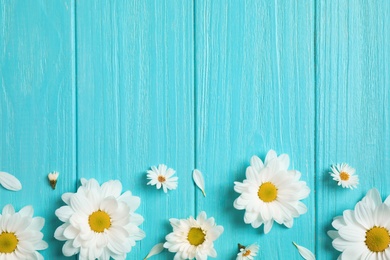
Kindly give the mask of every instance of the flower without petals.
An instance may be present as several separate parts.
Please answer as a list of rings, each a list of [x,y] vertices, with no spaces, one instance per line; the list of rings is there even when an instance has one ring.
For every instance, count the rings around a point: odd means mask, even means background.
[[[177,183],[178,177],[172,177],[175,173],[174,169],[169,168],[168,169],[166,165],[163,164],[159,164],[157,169],[154,165],[150,168],[152,169],[147,171],[147,179],[151,180],[146,184],[149,185],[156,185],[157,189],[159,189],[162,187],[164,192],[167,193],[168,190],[173,190],[177,188]]]
[[[347,164],[343,163],[341,164],[332,165],[331,168],[332,172],[330,172],[330,174],[336,182],[344,188],[349,188],[351,189],[356,188],[359,183],[359,179],[357,175],[355,175],[356,170]]]
[[[275,151],[271,150],[267,153],[264,164],[259,157],[255,156],[251,157],[250,165],[246,170],[246,179],[242,182],[235,182],[234,190],[241,194],[234,202],[234,207],[239,210],[245,210],[244,222],[252,225],[252,227],[257,228],[264,224],[264,233],[267,234],[272,228],[274,221],[289,228],[293,227],[293,219],[298,217],[302,214],[306,213],[307,209],[305,205],[300,201],[308,196],[310,191],[305,182],[300,180],[301,174],[295,170],[288,170],[289,162],[289,158],[287,154],[277,155]]]
[[[253,244],[249,246],[246,247],[239,244],[239,248],[240,252],[237,255],[236,260],[253,260],[256,255],[257,257],[258,250],[259,252],[259,247],[257,244]]]
[[[127,254],[135,244],[138,241],[145,237],[145,233],[138,227],[143,221],[143,217],[135,213],[140,204],[140,198],[132,195],[130,191],[127,191],[122,194],[122,184],[116,180],[112,180],[104,183],[100,186],[95,179],[86,180],[82,178],[81,180],[82,186],[79,187],[76,193],[66,193],[61,196],[66,205],[56,210],[55,214],[64,224],[57,228],[55,232],[55,238],[61,241],[65,241],[62,251],[65,256],[71,256],[79,253],[79,260],[96,259],[107,260],[111,257],[114,259],[125,259]]]
[[[18,191],[22,189],[22,186],[19,180],[14,176],[6,172],[0,172],[0,184],[5,188],[12,191]]]
[[[47,248],[48,244],[42,240],[43,236],[41,230],[44,225],[45,220],[40,217],[33,217],[33,213],[34,211],[32,206],[27,206],[23,208],[18,212],[15,211],[12,205],[9,204],[4,207],[0,216],[0,259],[5,260],[23,260],[27,259],[44,260],[43,256],[36,250],[43,250]]]
[[[56,188],[57,181],[59,174],[59,173],[55,171],[48,174],[48,176],[49,182],[53,190]]]
[[[378,191],[374,189],[369,190],[364,198],[356,204],[354,210],[345,210],[342,216],[338,216],[333,219],[332,226],[337,230],[332,230],[328,231],[328,235],[333,239],[332,244],[335,249],[341,252],[339,259],[370,259],[375,260],[390,259],[390,195],[383,203]]]
[[[186,219],[170,219],[170,222],[173,228],[173,232],[167,235],[164,245],[169,251],[175,253],[174,259],[177,260],[189,259],[206,260],[208,256],[217,257],[217,253],[213,243],[223,232],[223,227],[216,225],[214,218],[207,218],[206,212],[202,211],[195,220],[193,217]]]

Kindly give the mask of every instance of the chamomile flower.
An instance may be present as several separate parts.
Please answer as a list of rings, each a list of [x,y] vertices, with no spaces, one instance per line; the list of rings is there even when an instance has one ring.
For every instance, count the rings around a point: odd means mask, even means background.
[[[259,252],[259,247],[257,244],[253,244],[249,246],[246,247],[239,244],[239,248],[240,252],[237,255],[236,260],[245,260],[250,259],[248,260],[253,260],[256,255],[257,257],[258,250]]]
[[[48,244],[42,240],[43,236],[41,230],[44,225],[45,220],[40,217],[33,217],[33,209],[30,205],[23,208],[18,212],[15,211],[12,205],[6,205],[3,209],[0,215],[0,259],[7,260],[29,259],[44,260],[43,256],[36,250],[43,250],[47,248]]]
[[[344,188],[349,188],[351,189],[356,188],[359,183],[359,179],[357,175],[354,174],[356,170],[347,164],[346,163],[342,163],[340,164],[332,165],[331,168],[332,172],[330,172],[331,175],[336,182]]]
[[[289,228],[293,227],[293,219],[298,217],[302,214],[306,213],[307,209],[305,205],[300,201],[309,195],[310,190],[304,181],[300,181],[301,173],[295,170],[288,170],[289,162],[289,158],[287,154],[277,155],[275,151],[271,150],[267,153],[264,164],[256,155],[251,158],[250,166],[246,170],[246,179],[242,182],[234,182],[235,185],[234,190],[241,194],[234,202],[234,207],[239,210],[245,210],[244,222],[252,225],[252,227],[257,228],[264,224],[264,233],[267,234],[272,228],[274,221]]]
[[[61,196],[66,205],[56,210],[55,214],[64,224],[57,228],[55,232],[55,238],[61,241],[66,241],[62,249],[64,256],[71,256],[79,253],[79,259],[108,259],[111,257],[114,259],[125,259],[127,254],[135,244],[138,241],[145,237],[145,233],[138,227],[143,221],[143,217],[135,213],[140,204],[140,198],[132,195],[130,191],[127,191],[122,194],[122,184],[118,181],[108,181],[100,186],[95,179],[81,179],[82,186],[79,187],[76,193],[66,193]]]
[[[328,235],[333,239],[332,244],[334,248],[342,253],[338,259],[370,259],[375,260],[386,259],[390,259],[390,197],[389,195],[383,204],[378,191],[372,188],[363,199],[356,204],[354,210],[345,210],[342,216],[335,217],[331,225],[337,230],[328,231]]]
[[[223,227],[216,225],[214,218],[207,218],[206,212],[201,212],[195,220],[193,217],[186,219],[170,219],[170,222],[173,228],[173,232],[167,235],[164,245],[170,252],[176,253],[174,257],[175,260],[189,259],[206,260],[208,256],[214,257],[218,256],[213,243],[223,232]]]
[[[152,169],[147,171],[147,179],[150,180],[147,184],[148,185],[156,185],[156,188],[159,189],[162,187],[164,192],[167,193],[168,190],[172,190],[176,189],[178,184],[177,183],[178,177],[172,177],[175,173],[174,169],[169,168],[168,169],[166,165],[163,164],[159,164],[157,169],[154,165],[150,168]]]

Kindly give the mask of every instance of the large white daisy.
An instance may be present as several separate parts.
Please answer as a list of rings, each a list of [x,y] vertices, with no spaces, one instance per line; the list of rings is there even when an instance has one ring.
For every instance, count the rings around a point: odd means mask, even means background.
[[[234,207],[239,210],[245,210],[244,222],[252,225],[252,227],[257,228],[264,224],[264,233],[266,234],[271,230],[274,221],[289,228],[293,227],[293,219],[307,212],[306,206],[300,201],[309,195],[310,190],[304,181],[300,181],[301,173],[295,170],[288,170],[289,162],[289,158],[287,154],[283,154],[278,157],[275,151],[271,150],[267,153],[264,163],[259,157],[255,156],[251,158],[250,166],[246,170],[246,179],[242,182],[235,182],[234,190],[241,194],[234,202]]]
[[[178,182],[177,184],[178,177],[171,177],[175,174],[175,170],[172,169],[163,164],[159,164],[157,169],[154,165],[150,168],[152,169],[147,171],[147,179],[150,180],[147,184],[148,185],[156,185],[157,190],[158,189],[163,188],[164,193],[167,193],[168,190],[173,190],[177,188]]]
[[[328,234],[333,240],[332,244],[335,249],[342,252],[338,259],[344,260],[357,259],[369,259],[373,260],[390,259],[390,197],[389,195],[383,204],[378,191],[372,188],[363,199],[356,204],[354,210],[345,210],[342,216],[335,217],[331,225],[337,230],[328,231]]]
[[[16,260],[20,259],[43,260],[43,256],[36,250],[43,250],[47,248],[48,244],[42,240],[43,236],[41,230],[44,225],[44,219],[40,217],[33,217],[33,206],[27,206],[23,208],[18,212],[15,211],[12,205],[6,205],[3,209],[0,215],[0,259],[5,260]]]
[[[95,179],[81,179],[82,186],[79,187],[76,193],[66,193],[62,195],[62,199],[67,205],[63,206],[56,210],[55,214],[64,224],[57,228],[55,232],[55,238],[62,241],[66,241],[62,249],[64,256],[71,256],[79,253],[79,259],[108,259],[111,257],[115,259],[125,259],[127,254],[135,244],[135,242],[145,237],[145,233],[138,227],[143,221],[143,216],[134,213],[140,204],[140,198],[132,195],[130,191],[127,191],[122,194],[122,184],[118,181],[108,181],[100,186]]]
[[[206,260],[208,256],[214,257],[218,256],[213,243],[223,232],[223,227],[216,225],[214,218],[207,218],[206,212],[202,211],[195,220],[192,216],[187,219],[169,219],[174,231],[166,236],[166,241],[163,246],[170,251],[176,253],[173,260],[191,259],[202,260]]]
[[[334,181],[338,182],[339,187],[340,185],[344,188],[349,188],[351,189],[356,188],[359,183],[359,180],[358,175],[355,175],[356,170],[352,167],[345,163],[340,163],[342,164],[336,164],[331,166],[332,173],[331,171],[330,174],[333,178]]]

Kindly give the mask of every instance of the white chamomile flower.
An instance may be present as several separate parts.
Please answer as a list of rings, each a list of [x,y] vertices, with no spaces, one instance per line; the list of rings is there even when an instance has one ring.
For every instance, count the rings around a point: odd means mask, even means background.
[[[354,174],[356,170],[347,164],[343,163],[341,164],[332,165],[331,168],[332,172],[330,172],[330,173],[333,178],[333,180],[337,181],[339,186],[341,185],[344,188],[349,188],[351,189],[356,188],[359,183],[359,179],[357,175]]]
[[[239,248],[240,252],[237,255],[236,260],[246,260],[248,259],[253,260],[256,255],[257,257],[258,250],[259,252],[259,247],[257,244],[253,244],[249,246],[246,247],[239,244]]]
[[[203,210],[195,220],[193,217],[186,219],[170,219],[170,222],[173,228],[173,232],[167,235],[164,245],[170,252],[176,253],[174,257],[175,260],[189,259],[206,260],[208,256],[214,257],[218,256],[213,243],[223,232],[223,227],[216,225],[214,218],[207,218],[206,214]]]
[[[152,169],[147,171],[147,179],[150,180],[147,184],[148,185],[156,185],[157,189],[163,188],[164,192],[167,193],[167,190],[173,190],[177,188],[178,182],[177,184],[178,177],[171,177],[175,174],[175,170],[172,169],[163,164],[159,164],[157,169],[154,165],[150,168]]]
[[[59,174],[58,172],[54,171],[55,172],[50,172],[48,175],[49,182],[53,190],[56,188],[57,181]]]
[[[36,250],[43,250],[47,248],[48,244],[42,240],[43,236],[41,229],[43,228],[45,220],[40,217],[33,217],[33,206],[27,206],[23,208],[18,212],[15,212],[13,206],[9,204],[4,207],[0,216],[0,259],[5,260],[22,260],[26,259],[43,260],[43,256]]]
[[[354,210],[345,210],[342,216],[335,217],[331,225],[337,230],[328,231],[328,235],[333,239],[332,246],[341,253],[338,259],[370,259],[375,260],[390,259],[390,197],[389,195],[383,204],[379,192],[375,189],[371,189],[363,199],[356,204]]]
[[[266,234],[271,230],[274,221],[289,228],[293,227],[293,218],[297,218],[302,214],[306,213],[307,209],[305,205],[300,201],[309,195],[310,190],[304,181],[300,181],[301,173],[295,170],[288,170],[289,162],[289,158],[287,154],[283,154],[278,157],[275,151],[271,150],[267,153],[264,164],[256,155],[251,158],[250,166],[246,170],[246,179],[242,182],[234,182],[235,185],[234,190],[241,194],[234,202],[234,207],[239,210],[245,210],[244,222],[252,225],[252,227],[257,228],[264,224],[264,233]]]
[[[94,259],[108,260],[111,256],[114,259],[126,259],[126,254],[130,252],[135,243],[145,237],[145,233],[138,227],[144,221],[141,215],[134,213],[140,204],[140,198],[132,195],[130,191],[127,191],[122,194],[122,184],[117,180],[112,180],[104,183],[100,186],[95,179],[81,179],[82,186],[79,187],[76,193],[66,193],[62,195],[62,199],[67,205],[63,206],[56,210],[55,214],[64,224],[57,228],[55,232],[55,238],[61,241],[66,241],[62,249],[64,256],[71,256],[79,253],[79,260]]]

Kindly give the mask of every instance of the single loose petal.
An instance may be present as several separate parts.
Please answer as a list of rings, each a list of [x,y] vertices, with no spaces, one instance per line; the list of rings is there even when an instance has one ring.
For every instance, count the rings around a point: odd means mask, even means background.
[[[22,189],[22,186],[19,180],[14,176],[8,173],[4,172],[0,172],[0,184],[5,188],[12,191],[18,191]]]
[[[299,254],[305,259],[308,260],[314,260],[316,259],[314,254],[311,251],[304,247],[299,245],[294,242],[293,241],[294,246],[298,249]]]
[[[203,176],[201,172],[199,170],[195,169],[194,168],[193,175],[193,179],[195,183],[202,192],[205,197],[206,197],[205,189],[205,185]]]
[[[153,247],[148,254],[144,259],[145,260],[149,258],[162,252],[164,249],[163,244],[165,243],[160,243],[153,246]]]

